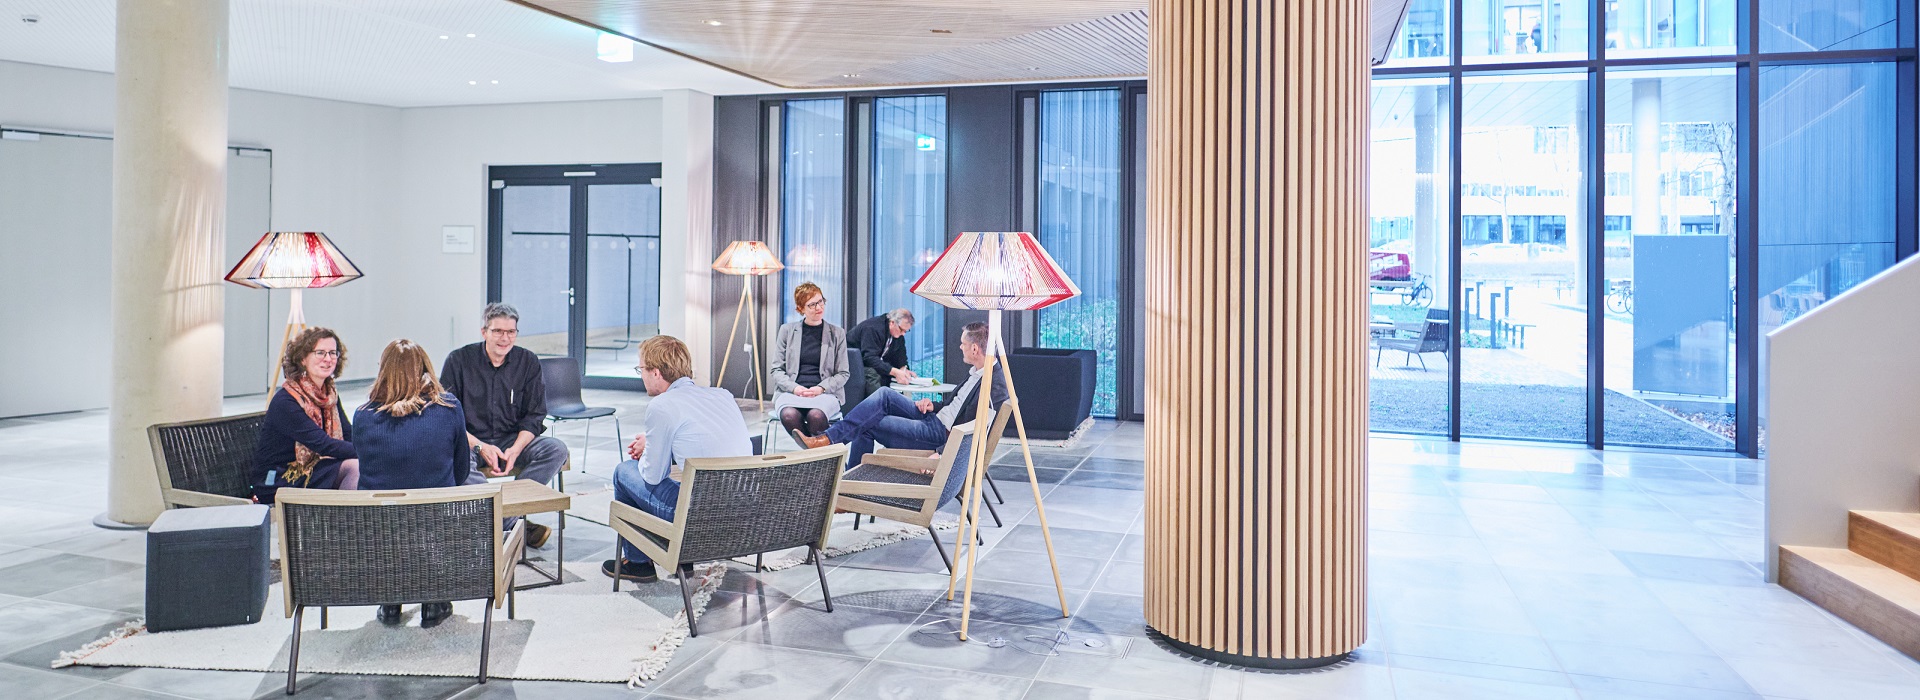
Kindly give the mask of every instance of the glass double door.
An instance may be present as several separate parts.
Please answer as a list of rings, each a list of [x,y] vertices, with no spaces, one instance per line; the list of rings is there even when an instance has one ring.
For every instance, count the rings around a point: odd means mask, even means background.
[[[489,169],[489,299],[513,305],[520,315],[518,344],[543,357],[570,357],[580,362],[588,387],[635,388],[640,383],[633,371],[639,342],[660,332],[661,197],[658,164],[560,166],[497,166]]]

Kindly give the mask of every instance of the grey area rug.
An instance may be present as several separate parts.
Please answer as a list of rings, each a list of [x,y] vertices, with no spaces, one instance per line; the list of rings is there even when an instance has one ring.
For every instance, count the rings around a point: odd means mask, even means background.
[[[617,594],[595,565],[568,566],[573,583],[518,592],[516,620],[507,620],[505,608],[494,611],[489,667],[492,678],[625,683],[638,687],[658,675],[669,663],[688,633],[679,595],[659,596],[654,604],[630,585]],[[319,611],[310,609],[304,617],[299,671],[309,673],[473,677],[478,671],[484,600],[455,602],[453,616],[431,630],[418,627],[418,606],[405,606],[405,625],[390,628],[375,620],[376,607],[330,608],[330,629],[319,629]],[[291,622],[286,616],[280,584],[273,585],[262,621],[256,624],[155,633],[146,631],[139,620],[78,650],[65,653],[52,666],[142,667],[269,672],[285,672],[290,649]],[[724,564],[701,565],[693,610],[701,611],[728,569]]]

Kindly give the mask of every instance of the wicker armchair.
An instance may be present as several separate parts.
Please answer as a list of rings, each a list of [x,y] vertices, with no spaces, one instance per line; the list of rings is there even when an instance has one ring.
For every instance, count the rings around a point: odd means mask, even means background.
[[[252,504],[251,472],[264,411],[240,415],[150,426],[147,430],[164,502],[170,508]]]
[[[870,454],[841,481],[837,508],[861,515],[876,516],[927,528],[944,563],[950,571],[953,563],[931,527],[936,511],[947,502],[961,496],[968,471],[967,466],[975,436],[973,429],[975,422],[951,428],[946,444],[938,451],[882,449]],[[1002,433],[1013,413],[1011,400],[1002,404],[992,422],[991,435]],[[982,498],[990,509],[992,502]]]
[[[833,610],[819,551],[826,546],[836,493],[844,470],[846,446],[835,445],[772,455],[725,458],[697,458],[685,460],[674,521],[668,521],[616,500],[610,504],[610,523],[619,537],[648,555],[657,566],[677,570],[680,566],[806,546],[819,574],[827,612]],[[698,636],[687,575],[677,576],[691,636]],[[626,565],[623,552],[616,566]],[[619,578],[614,578],[614,591],[619,591]]]
[[[321,607],[321,628],[325,630],[327,606],[362,606],[486,599],[478,682],[487,682],[492,611],[507,602],[509,620],[513,617],[513,575],[524,546],[525,519],[502,537],[503,496],[495,484],[401,491],[346,491],[286,488],[279,490],[273,515],[282,553],[281,572],[287,613],[294,621],[286,693],[294,694],[303,614],[306,607]]]

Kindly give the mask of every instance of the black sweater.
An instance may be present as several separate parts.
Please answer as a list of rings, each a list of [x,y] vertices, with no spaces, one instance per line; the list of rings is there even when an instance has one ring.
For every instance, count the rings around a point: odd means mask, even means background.
[[[271,488],[286,485],[280,475],[296,457],[295,443],[303,444],[323,457],[341,460],[358,458],[352,442],[352,428],[342,408],[336,406],[342,430],[342,439],[335,440],[310,419],[295,398],[285,388],[277,390],[271,399],[264,416],[256,450],[255,465],[252,471],[252,483],[257,486],[267,485],[268,472],[276,472]]]
[[[488,357],[483,343],[473,343],[450,352],[442,366],[441,382],[445,390],[456,397],[463,409],[467,432],[484,442],[505,449],[512,445],[521,430],[539,436],[544,432],[546,415],[545,390],[540,360],[534,352],[518,346],[510,349],[501,366],[495,368]]]
[[[859,348],[864,366],[877,372],[883,380],[892,381],[889,374],[893,369],[909,367],[904,338],[892,338],[887,316],[883,314],[865,320],[856,325],[849,331],[847,341],[850,348]]]

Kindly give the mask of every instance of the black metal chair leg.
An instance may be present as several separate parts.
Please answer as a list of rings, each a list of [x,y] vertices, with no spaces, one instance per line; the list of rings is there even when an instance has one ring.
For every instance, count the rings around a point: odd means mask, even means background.
[[[624,553],[620,543],[616,541],[616,565],[613,578],[613,591],[618,594],[620,586],[620,575],[624,570]]]
[[[320,629],[328,629],[328,608],[323,605],[320,609]]]
[[[491,596],[485,600],[485,610],[483,616],[483,628],[478,683],[483,684],[487,683],[489,675],[488,662],[490,647],[491,622],[494,606],[494,600]]]
[[[301,630],[304,611],[304,605],[296,608],[293,619],[293,632],[291,638],[291,645],[287,670],[287,676],[286,695],[293,695],[296,691],[297,664],[300,646]]]
[[[824,558],[817,555],[817,547],[809,546],[810,551],[816,553],[814,557],[814,563],[820,580],[826,612],[833,612],[833,607],[822,560]]]
[[[510,620],[515,619],[516,611],[516,597],[515,587],[509,585],[508,590],[508,616]]]
[[[989,512],[995,522],[995,526],[1003,528],[1004,526],[991,499],[982,498],[982,502]]]
[[[928,527],[931,539],[937,551],[940,555],[946,567],[951,571],[952,569],[952,562],[940,541],[940,534],[931,527]]]
[[[858,531],[860,528],[862,517],[860,513],[854,513],[852,530]]]
[[[1004,505],[1005,501],[1001,494],[996,482],[990,474],[982,474],[994,497],[1000,504]]]
[[[689,629],[689,637],[698,637],[696,617],[691,608],[691,594],[688,588],[688,580],[690,576],[681,575],[676,577],[678,581],[683,600],[683,604]]]
[[[756,573],[760,572],[764,570],[762,565],[764,553],[756,554],[755,565],[755,569]]]

